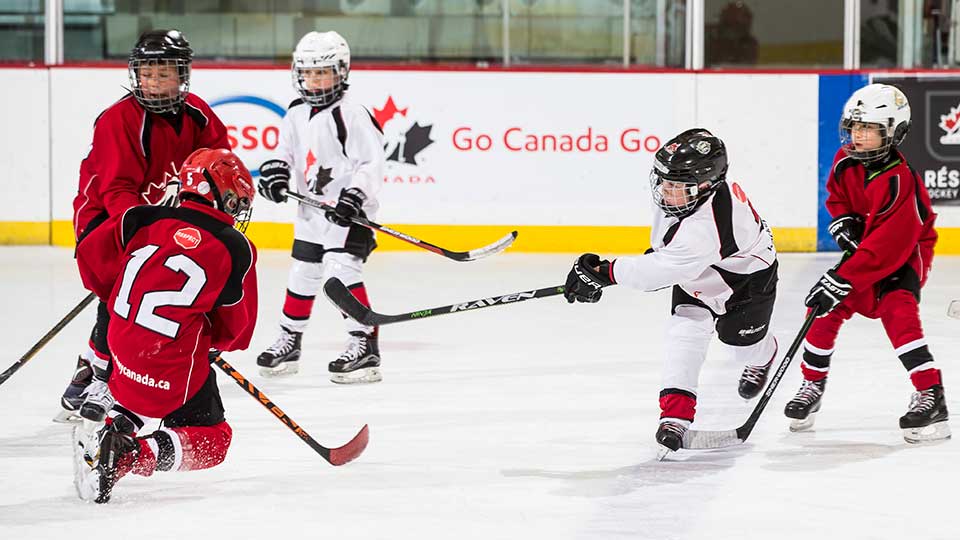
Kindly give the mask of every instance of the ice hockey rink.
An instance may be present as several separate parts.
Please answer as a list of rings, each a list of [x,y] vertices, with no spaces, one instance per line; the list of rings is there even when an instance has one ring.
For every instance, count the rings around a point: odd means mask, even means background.
[[[251,349],[224,356],[317,440],[330,447],[345,443],[366,422],[370,427],[370,444],[361,458],[338,469],[329,465],[238,386],[219,373],[220,387],[235,438],[225,463],[212,470],[124,477],[107,506],[80,502],[72,485],[70,428],[50,422],[94,318],[92,305],[0,388],[0,539],[46,539],[123,537],[164,538],[509,539],[786,539],[815,538],[890,539],[956,539],[960,534],[954,494],[960,479],[960,454],[956,440],[917,447],[904,443],[896,421],[906,409],[912,389],[878,322],[855,318],[842,331],[821,413],[813,432],[791,434],[781,410],[800,383],[799,359],[794,361],[750,439],[740,447],[709,451],[682,451],[663,463],[655,459],[660,363],[670,295],[610,287],[598,305],[568,305],[559,297],[382,327],[383,383],[345,388],[328,382],[326,364],[342,350],[343,326],[334,308],[318,298],[298,376],[266,380],[256,372],[255,356],[273,341],[290,259],[284,251],[263,251],[258,265],[262,311]],[[366,282],[377,311],[395,313],[562,283],[575,255],[528,255],[508,253],[471,263],[455,263],[425,252],[375,253],[367,266]],[[10,366],[84,296],[69,249],[46,247],[0,247],[0,321],[5,349],[0,370]],[[949,299],[960,298],[960,257],[939,257],[923,296],[922,317],[931,349],[943,371],[950,408],[960,412],[960,321],[945,317]],[[701,377],[697,425],[704,430],[739,427],[754,407],[736,394],[739,367],[714,343]],[[783,353],[802,323],[802,297],[836,254],[781,254],[779,296],[773,326]]]

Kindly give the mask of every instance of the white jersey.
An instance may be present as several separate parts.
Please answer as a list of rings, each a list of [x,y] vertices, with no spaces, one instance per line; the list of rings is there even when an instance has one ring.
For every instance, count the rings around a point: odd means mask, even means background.
[[[284,160],[291,168],[291,189],[334,206],[342,189],[357,187],[367,196],[363,209],[368,219],[375,221],[379,206],[377,195],[382,185],[385,158],[383,134],[371,115],[363,106],[352,103],[346,98],[322,110],[312,107],[301,99],[292,101],[282,121],[276,159]],[[331,247],[341,246],[349,228],[335,226],[325,219],[322,211],[300,204],[293,234],[296,239]]]
[[[678,285],[689,295],[703,302],[717,315],[725,314],[731,297],[754,273],[769,269],[777,260],[771,232],[766,224],[756,212],[738,185],[724,182],[691,214],[680,218],[668,216],[654,204],[654,219],[651,235],[651,251],[642,256],[621,258],[614,261],[612,272],[617,283],[648,291]]]

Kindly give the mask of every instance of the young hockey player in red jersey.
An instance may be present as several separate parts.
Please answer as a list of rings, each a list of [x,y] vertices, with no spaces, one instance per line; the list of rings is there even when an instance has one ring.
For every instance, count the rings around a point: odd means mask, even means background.
[[[873,319],[879,318],[915,389],[909,408],[899,421],[905,440],[912,443],[949,437],[948,417],[940,370],[935,367],[921,327],[919,312],[920,291],[930,270],[937,234],[934,229],[935,215],[922,180],[909,166],[897,147],[904,139],[910,126],[910,107],[904,94],[893,85],[872,84],[855,92],[845,104],[840,125],[842,146],[837,153],[827,182],[828,198],[825,205],[833,218],[829,230],[845,254],[839,266],[826,272],[809,293],[805,305],[818,309],[819,317],[813,324],[805,340],[802,367],[804,382],[794,398],[786,405],[785,414],[792,419],[791,430],[798,431],[812,427],[824,393],[830,361],[841,325],[857,313]]]
[[[119,215],[133,206],[173,201],[178,187],[175,174],[185,158],[196,149],[204,147],[229,149],[226,128],[204,101],[189,92],[192,51],[185,37],[177,30],[152,30],[141,35],[131,53],[128,65],[131,93],[103,111],[94,123],[93,143],[87,156],[81,164],[79,187],[74,203],[74,231],[78,241],[110,217]],[[99,421],[111,405],[105,382],[110,356],[105,339],[109,311],[101,304],[98,311],[97,323],[91,334],[88,350],[80,356],[74,376],[61,399],[62,410],[54,421],[79,421],[78,415]]]
[[[364,216],[373,220],[379,206],[377,195],[382,182],[385,157],[383,138],[379,126],[365,108],[350,101],[346,95],[351,53],[346,41],[336,32],[310,32],[301,39],[293,52],[292,75],[295,89],[302,97],[292,102],[283,120],[277,158],[264,162],[260,168],[259,192],[270,201],[284,202],[287,189],[325,201],[336,208],[326,214],[310,206],[300,204],[294,224],[293,263],[290,270],[285,300],[280,319],[280,336],[256,360],[265,376],[296,374],[301,353],[302,334],[306,329],[317,294],[327,279],[337,277],[347,285],[359,301],[370,305],[362,277],[363,264],[376,245],[372,230],[352,224],[351,217]],[[334,383],[368,383],[381,381],[378,330],[346,318],[347,349],[327,366]]]
[[[89,429],[91,421],[75,428],[76,486],[81,499],[107,503],[116,482],[128,472],[149,477],[154,471],[191,470],[213,467],[224,460],[232,436],[208,359],[210,348],[227,351],[247,348],[257,317],[256,249],[241,232],[246,225],[255,188],[248,170],[231,151],[220,149],[199,149],[187,158],[180,172],[180,207],[137,206],[109,219],[79,242],[77,257],[84,285],[97,294],[109,309],[111,320],[106,338],[114,363],[108,386],[116,400],[106,424],[97,433]],[[141,437],[136,434],[148,420],[162,419],[164,428]]]
[[[661,416],[656,436],[660,458],[681,448],[683,435],[694,419],[697,397],[698,378],[713,331],[745,367],[739,383],[739,394],[746,399],[754,398],[763,388],[778,345],[768,327],[775,302],[778,264],[771,233],[738,184],[726,182],[727,154],[724,143],[704,128],[686,130],[665,145],[656,153],[651,177],[651,188],[655,205],[650,250],[642,256],[621,258],[610,262],[594,254],[581,255],[566,279],[565,296],[569,302],[598,302],[604,287],[620,283],[648,292],[672,286],[673,294],[660,398]]]

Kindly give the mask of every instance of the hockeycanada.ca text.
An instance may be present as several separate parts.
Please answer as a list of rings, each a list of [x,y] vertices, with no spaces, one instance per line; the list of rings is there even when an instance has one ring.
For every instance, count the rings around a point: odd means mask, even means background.
[[[164,390],[170,390],[170,382],[163,380],[156,380],[152,377],[148,375],[143,375],[133,371],[128,368],[115,357],[112,359],[122,375],[138,383],[154,388],[158,388]]]
[[[536,291],[527,291],[525,292],[514,293],[498,297],[493,297],[455,305],[450,309],[450,313],[455,312],[490,306],[497,304],[505,304],[524,299],[530,299],[535,297]]]

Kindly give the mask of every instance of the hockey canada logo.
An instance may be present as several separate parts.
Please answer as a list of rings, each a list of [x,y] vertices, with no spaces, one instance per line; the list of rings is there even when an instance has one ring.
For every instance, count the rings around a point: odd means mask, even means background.
[[[383,131],[386,144],[387,161],[390,161],[412,165],[420,165],[417,158],[421,152],[435,142],[431,137],[432,124],[422,125],[417,121],[412,121],[408,116],[409,107],[399,108],[390,94],[382,108],[373,108],[373,116]]]
[[[173,237],[176,244],[185,249],[190,250],[194,249],[199,246],[201,239],[201,233],[195,228],[190,227],[177,230]]]
[[[940,115],[939,127],[946,133],[939,138],[940,143],[944,145],[955,145],[960,144],[960,103],[955,107],[950,107],[950,112],[946,115]]]

